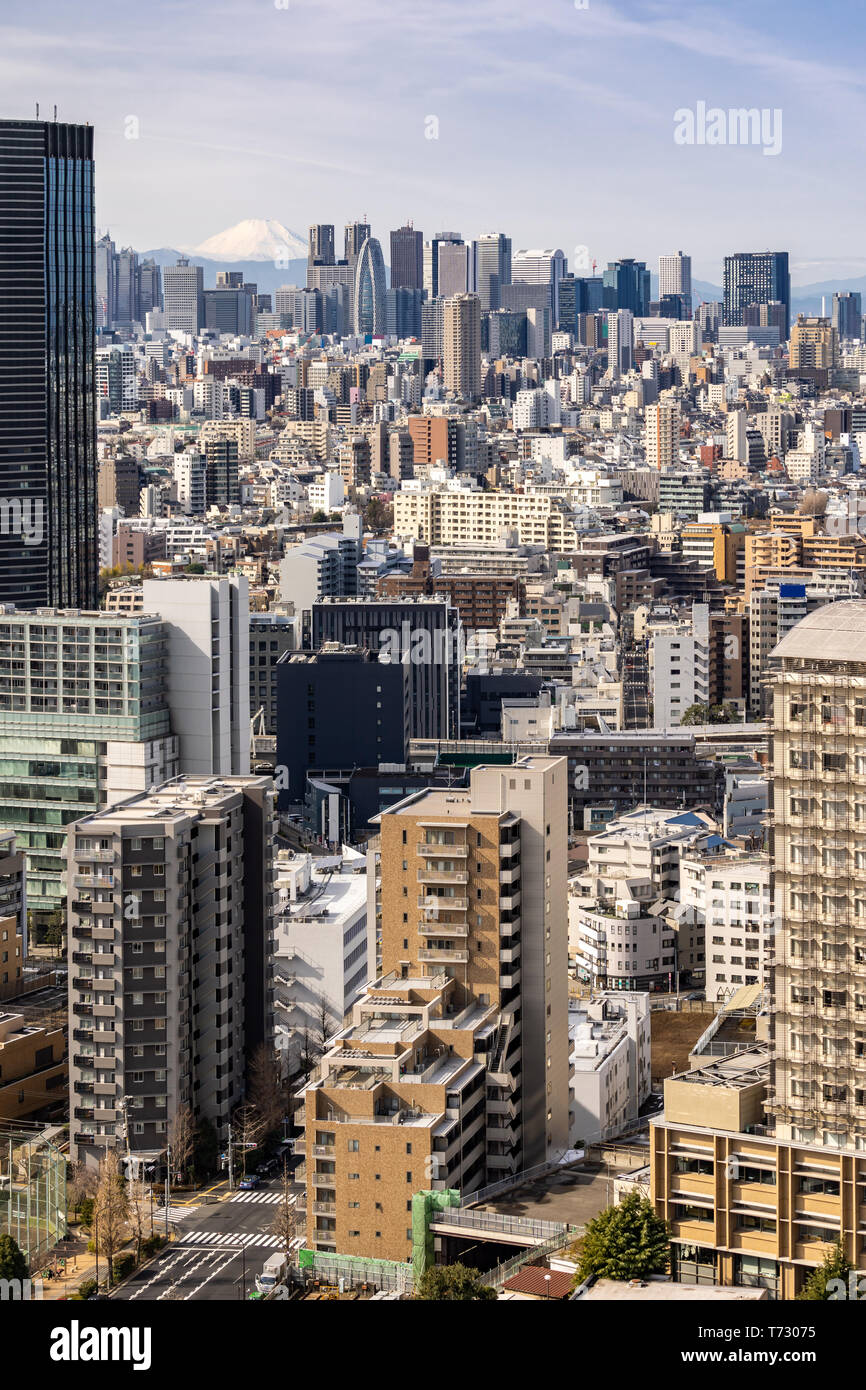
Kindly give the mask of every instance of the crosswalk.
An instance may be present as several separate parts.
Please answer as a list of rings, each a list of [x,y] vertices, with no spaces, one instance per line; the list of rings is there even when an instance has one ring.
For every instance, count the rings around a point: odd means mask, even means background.
[[[248,1250],[255,1247],[272,1248],[280,1246],[281,1242],[280,1237],[272,1234],[257,1233],[236,1231],[230,1232],[215,1230],[196,1230],[198,1231],[180,1234],[176,1243],[178,1247],[204,1246],[218,1246],[224,1248],[235,1247],[239,1249],[243,1246]]]
[[[282,1192],[265,1192],[247,1191],[234,1194],[229,1198],[229,1202],[234,1203],[265,1204],[275,1204],[281,1201],[283,1196]]]
[[[198,1204],[188,1206],[169,1206],[167,1218],[169,1223],[173,1225],[178,1223],[199,1210]],[[153,1214],[154,1228],[160,1223],[164,1226],[166,1219],[166,1209],[163,1207],[155,1209]]]

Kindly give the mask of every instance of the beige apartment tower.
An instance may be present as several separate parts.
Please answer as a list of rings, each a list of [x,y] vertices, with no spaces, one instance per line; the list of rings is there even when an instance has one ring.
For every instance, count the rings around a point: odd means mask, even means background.
[[[443,367],[445,388],[463,399],[477,400],[481,393],[481,302],[477,295],[461,294],[447,299],[444,304],[443,327]]]
[[[455,1188],[465,1195],[532,1164],[557,1157],[568,1147],[569,1093],[567,1014],[567,765],[564,759],[528,756],[512,766],[474,768],[468,789],[420,791],[380,815],[382,976],[354,1006],[351,1023],[336,1036],[304,1093],[308,1242],[313,1249],[406,1262],[412,1252],[411,1199],[415,1190]]]

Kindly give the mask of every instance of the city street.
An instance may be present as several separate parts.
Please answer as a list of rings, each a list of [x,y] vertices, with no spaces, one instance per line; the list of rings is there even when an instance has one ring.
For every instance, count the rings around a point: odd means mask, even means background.
[[[282,1184],[276,1179],[253,1191],[227,1193],[214,1202],[171,1207],[170,1224],[174,1234],[170,1244],[155,1259],[125,1282],[112,1297],[125,1301],[196,1300],[239,1300],[255,1288],[254,1280],[268,1256],[280,1247],[280,1240],[270,1229],[282,1197]],[[154,1227],[159,1231],[165,1218],[161,1210]],[[302,1202],[304,1190],[296,1186],[291,1190]]]

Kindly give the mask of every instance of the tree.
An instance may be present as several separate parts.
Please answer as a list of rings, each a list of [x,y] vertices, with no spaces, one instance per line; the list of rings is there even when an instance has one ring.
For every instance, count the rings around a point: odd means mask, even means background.
[[[110,1286],[114,1282],[113,1265],[114,1256],[124,1239],[129,1212],[129,1204],[125,1181],[121,1172],[117,1154],[109,1149],[99,1164],[99,1184],[96,1192],[94,1210],[94,1244],[97,1255],[104,1253],[108,1262]]]
[[[9,1279],[24,1280],[28,1274],[27,1260],[12,1236],[5,1234],[0,1234],[0,1279],[8,1280]]]
[[[272,1047],[263,1042],[255,1049],[250,1060],[247,1083],[247,1096],[250,1107],[263,1135],[271,1134],[282,1122],[286,1109],[286,1103],[278,1058]]]
[[[299,1067],[304,1076],[308,1080],[316,1064],[317,1056],[309,1031],[306,1027],[302,1035],[301,1047],[299,1055]]]
[[[272,1234],[279,1238],[281,1248],[288,1259],[293,1241],[301,1232],[303,1207],[299,1210],[297,1198],[291,1193],[292,1181],[289,1174],[288,1165],[284,1163],[280,1201],[270,1228]]]
[[[135,1262],[140,1264],[142,1253],[142,1247],[145,1236],[145,1227],[147,1223],[149,1207],[148,1195],[143,1182],[138,1178],[129,1184],[128,1196],[129,1212],[129,1222],[132,1234],[136,1244]]]
[[[424,1301],[490,1301],[498,1298],[495,1289],[484,1284],[478,1271],[458,1262],[451,1265],[430,1267],[422,1276],[415,1295],[416,1299]]]
[[[72,1210],[77,1213],[81,1213],[83,1203],[94,1195],[98,1184],[97,1170],[81,1162],[77,1162],[70,1165],[67,1190]]]
[[[837,1241],[825,1257],[821,1265],[811,1272],[798,1296],[799,1301],[831,1301],[833,1290],[828,1291],[828,1284],[834,1280],[841,1280],[845,1287],[847,1296],[848,1277],[853,1267],[844,1252],[841,1243]]]
[[[667,1223],[656,1214],[651,1202],[638,1192],[631,1192],[619,1204],[607,1208],[589,1222],[580,1248],[575,1283],[581,1283],[592,1275],[619,1281],[645,1278],[652,1274],[663,1273],[668,1269],[670,1236]]]
[[[195,1121],[191,1106],[187,1104],[180,1104],[173,1113],[169,1126],[168,1139],[171,1152],[171,1161],[174,1172],[179,1173],[182,1177],[188,1177],[190,1170],[194,1168],[195,1148]]]
[[[321,996],[317,1020],[317,1044],[320,1052],[324,1052],[328,1042],[334,1032],[334,1022],[326,999]]]

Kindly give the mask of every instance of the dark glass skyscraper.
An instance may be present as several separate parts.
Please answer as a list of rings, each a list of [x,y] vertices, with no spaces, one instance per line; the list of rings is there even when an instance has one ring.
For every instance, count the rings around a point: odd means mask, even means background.
[[[23,606],[97,607],[96,449],[93,128],[52,122],[0,120],[0,601]]]
[[[781,302],[784,306],[784,339],[788,339],[790,323],[790,281],[788,252],[766,252],[758,253],[737,253],[724,257],[724,326],[742,326],[747,324],[746,312],[749,306]]]
[[[416,231],[410,224],[390,232],[390,252],[391,256],[390,281],[393,288],[419,289],[423,287],[423,235],[421,231]]]

